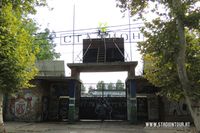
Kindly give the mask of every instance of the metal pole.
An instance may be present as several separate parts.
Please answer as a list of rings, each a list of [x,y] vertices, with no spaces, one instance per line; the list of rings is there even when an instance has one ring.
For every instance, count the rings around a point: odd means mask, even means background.
[[[103,83],[101,87],[102,89],[102,99],[104,95],[103,92]]]
[[[74,64],[74,51],[75,37],[75,32],[74,34],[75,30],[75,3],[74,1],[73,10],[73,46],[72,57],[72,61]]]
[[[130,18],[131,14],[130,15],[130,10],[128,10],[129,24],[129,36],[130,50],[130,59],[132,62],[132,52],[131,39],[131,22]]]

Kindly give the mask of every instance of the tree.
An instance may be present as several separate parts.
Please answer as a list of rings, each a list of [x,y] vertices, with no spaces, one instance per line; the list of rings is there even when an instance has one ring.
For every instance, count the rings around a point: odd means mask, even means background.
[[[85,84],[81,84],[81,93],[85,93],[86,91],[86,87],[83,85]]]
[[[0,130],[3,130],[3,120],[2,111],[3,95],[7,93],[12,93],[17,91],[17,89],[30,87],[29,81],[37,74],[37,70],[35,66],[36,55],[40,49],[34,45],[34,38],[30,31],[25,25],[29,22],[28,14],[33,14],[36,12],[35,7],[37,5],[46,5],[45,0],[26,0],[20,1],[2,0],[2,8],[0,14],[0,61],[1,59],[0,66],[0,115],[0,126],[1,124]]]
[[[105,90],[106,89],[104,81],[99,81],[96,86],[97,88],[97,90]]]
[[[29,19],[28,22],[24,23],[24,27],[25,27],[28,32],[29,30],[29,34],[33,35],[34,42],[33,40],[34,46],[36,49],[37,47],[39,51],[36,55],[37,60],[51,60],[56,59],[60,57],[60,54],[55,52],[55,48],[56,44],[55,45],[53,38],[54,40],[55,33],[53,32],[49,32],[51,31],[47,28],[43,31],[41,33],[40,28],[36,25],[38,24],[31,19]],[[39,30],[40,32],[38,32]]]
[[[177,63],[173,62],[174,58],[176,58],[176,52],[172,53],[168,53],[164,52],[161,55],[163,56],[156,56],[149,52],[150,49],[158,52],[153,54],[159,54],[158,51],[155,45],[159,44],[163,44],[163,42],[159,41],[159,42],[151,40],[152,45],[147,46],[145,43],[140,43],[140,50],[143,51],[145,50],[142,48],[146,48],[144,56],[143,56],[146,63],[145,64],[145,77],[158,87],[162,88],[161,92],[160,93],[161,95],[165,95],[169,98],[171,99],[178,100],[182,98],[184,98],[184,93],[183,93],[181,84],[177,73],[176,64]],[[198,88],[199,88],[197,83],[199,78],[200,78],[199,67],[198,68],[200,61],[199,56],[195,56],[200,54],[199,53],[200,47],[198,43],[199,41],[200,40],[195,37],[197,36],[187,32],[186,31],[187,48],[186,52],[187,66],[187,72],[192,84],[195,84],[191,93],[193,93],[192,96],[193,100],[198,99],[200,93]],[[172,45],[165,45],[165,50],[168,49],[172,49],[169,51],[176,51],[177,48],[173,49]],[[164,33],[172,32],[174,28],[172,28],[167,31],[161,31]],[[160,31],[157,37],[158,38],[162,38],[163,35]],[[171,37],[175,34],[168,34],[168,38],[173,38]],[[166,39],[166,34],[165,37]],[[159,46],[162,47],[164,46]]]
[[[115,87],[113,83],[109,83],[108,86],[108,90],[114,90]]]
[[[56,45],[55,45],[53,41],[54,37],[54,34],[49,32],[51,31],[50,30],[46,28],[44,32],[38,33],[36,34],[34,44],[37,45],[38,45],[39,49],[39,51],[37,55],[36,54],[37,60],[52,60],[60,57],[60,54],[55,52],[55,49],[54,49]]]
[[[89,86],[88,91],[89,92],[93,91],[95,89],[91,86]]]
[[[118,6],[125,10],[130,10],[132,15],[138,13],[139,17],[145,20],[144,15],[148,10],[147,6],[151,4],[152,8],[151,12],[158,15],[158,18],[154,19],[151,23],[146,23],[145,27],[142,31],[147,39],[147,40],[139,44],[139,48],[145,59],[149,61],[145,76],[145,77],[155,85],[161,87],[163,91],[167,92],[167,96],[177,99],[184,96],[186,102],[189,109],[198,133],[200,130],[200,115],[198,115],[198,109],[193,106],[194,103],[199,103],[199,90],[200,84],[199,79],[199,64],[200,60],[199,47],[199,36],[198,36],[200,28],[200,17],[199,12],[200,8],[197,4],[198,0],[192,0],[188,1],[184,0],[151,0],[153,1],[145,0],[134,0],[130,1],[124,0],[118,0]],[[165,9],[165,12],[160,11],[158,12],[159,7]]]
[[[124,84],[121,80],[117,80],[116,85],[116,90],[124,90]]]

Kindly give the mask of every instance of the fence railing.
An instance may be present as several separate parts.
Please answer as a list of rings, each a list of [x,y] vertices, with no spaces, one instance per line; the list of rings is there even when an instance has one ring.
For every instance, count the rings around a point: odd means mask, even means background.
[[[101,82],[97,83],[86,83],[82,84],[81,88],[81,92],[83,98],[85,96],[88,97],[125,97],[126,93],[125,88],[125,84],[123,83],[106,83]]]

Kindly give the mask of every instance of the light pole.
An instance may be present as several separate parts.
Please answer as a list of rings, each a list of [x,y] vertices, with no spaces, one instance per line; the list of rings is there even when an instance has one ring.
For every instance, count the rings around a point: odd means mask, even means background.
[[[131,10],[130,8],[128,11],[129,25],[129,36],[130,50],[130,59],[132,62],[132,52],[131,39],[131,19],[130,21],[131,13],[130,14]]]
[[[72,48],[73,46],[72,51],[72,61],[74,64],[74,52],[75,38],[75,0],[73,0],[73,44]]]

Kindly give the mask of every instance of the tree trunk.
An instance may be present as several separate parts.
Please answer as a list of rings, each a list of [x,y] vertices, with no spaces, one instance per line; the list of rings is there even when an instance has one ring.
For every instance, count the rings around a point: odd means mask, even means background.
[[[190,98],[187,94],[187,92],[186,94],[184,90],[185,95],[185,99],[189,109],[194,122],[196,128],[196,132],[199,133],[200,133],[200,114],[199,116],[200,113],[199,106],[193,107],[194,106],[193,103],[194,105],[193,101],[192,103]]]
[[[179,79],[181,83],[183,89],[186,102],[186,103],[188,107],[194,122],[197,132],[200,133],[200,112],[198,112],[199,107],[197,105],[197,108],[193,108],[193,104],[191,98],[190,100],[190,95],[189,95],[192,90],[189,79],[188,78],[185,65],[186,57],[186,40],[185,36],[184,25],[182,20],[179,14],[180,14],[180,11],[177,11],[179,12],[175,14],[177,26],[179,39],[179,51],[177,57],[177,68]],[[173,4],[174,10],[178,10],[181,9],[181,1],[179,0],[175,0]]]
[[[0,92],[0,131],[1,133],[5,133],[5,130],[3,120],[3,93]]]

